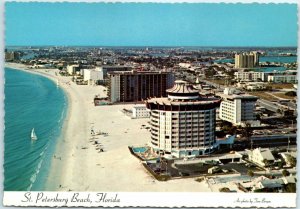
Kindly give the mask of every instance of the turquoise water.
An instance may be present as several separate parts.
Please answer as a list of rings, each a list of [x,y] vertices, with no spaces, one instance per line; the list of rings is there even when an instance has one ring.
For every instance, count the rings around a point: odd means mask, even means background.
[[[259,58],[259,62],[273,62],[290,63],[297,62],[297,57],[295,56],[260,56]],[[219,60],[214,61],[217,63],[234,63],[234,59],[223,59]]]
[[[265,72],[280,71],[285,71],[286,69],[287,68],[280,66],[282,67],[264,67],[255,69],[255,71],[260,72]]]
[[[144,147],[136,147],[132,149],[134,151],[132,152],[138,153],[142,153],[146,151],[148,149]]]
[[[289,63],[297,62],[297,57],[295,56],[265,56],[261,56],[259,59],[260,62],[274,62]]]
[[[5,68],[5,125],[4,140],[5,144],[4,159],[4,191],[23,191],[30,190],[34,191],[43,190],[47,177],[53,153],[57,139],[60,134],[67,107],[67,99],[63,91],[59,88],[57,88],[55,83],[44,77],[38,75],[32,74],[17,70]],[[35,132],[38,138],[35,142],[31,140],[30,135],[32,128],[35,128]]]

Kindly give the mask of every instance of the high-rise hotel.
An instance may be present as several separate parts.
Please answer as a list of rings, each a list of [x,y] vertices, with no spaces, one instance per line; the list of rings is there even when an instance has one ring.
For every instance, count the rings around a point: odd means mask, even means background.
[[[257,52],[249,52],[251,53],[247,53],[237,54],[235,56],[235,68],[253,68],[259,66],[259,53]]]
[[[151,98],[146,101],[146,105],[150,112],[151,136],[151,145],[153,150],[159,153],[169,154],[176,157],[182,157],[192,155],[196,156],[201,155],[206,155],[213,152],[216,147],[215,132],[215,127],[216,109],[220,103],[220,99],[213,97],[205,97],[200,95],[198,90],[194,89],[192,85],[184,81],[175,81],[175,84],[173,88],[167,90],[168,96],[161,98]]]
[[[166,89],[172,87],[174,83],[174,74],[169,72],[157,71],[137,71],[131,70],[133,71],[127,71],[109,72],[108,75],[109,79],[108,90],[108,96],[111,102],[135,102],[144,100],[151,97],[162,97],[166,96]]]

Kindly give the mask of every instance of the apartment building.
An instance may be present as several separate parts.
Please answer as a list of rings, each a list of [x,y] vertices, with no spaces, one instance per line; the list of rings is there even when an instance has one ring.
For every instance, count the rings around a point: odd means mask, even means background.
[[[166,89],[172,87],[174,82],[174,74],[169,72],[155,71],[136,71],[128,71],[112,72],[108,73],[109,80],[108,87],[108,96],[111,102],[135,102],[144,100],[151,97],[166,97]]]

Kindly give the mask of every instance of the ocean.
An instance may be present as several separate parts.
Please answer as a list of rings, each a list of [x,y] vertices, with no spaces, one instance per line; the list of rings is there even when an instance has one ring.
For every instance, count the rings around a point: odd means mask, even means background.
[[[42,76],[8,68],[5,68],[5,124],[4,141],[5,145],[4,158],[4,191],[42,191],[47,180],[51,162],[56,143],[60,135],[67,108],[67,98],[62,89],[56,86],[56,83]],[[38,139],[34,141],[30,137],[32,128],[34,128]]]
[[[290,63],[297,62],[297,56],[277,56],[273,55],[275,56],[263,56],[259,57],[259,61],[262,62],[275,62]],[[229,62],[234,63],[234,59],[220,59],[222,60],[217,60],[214,62],[219,63],[225,63]]]

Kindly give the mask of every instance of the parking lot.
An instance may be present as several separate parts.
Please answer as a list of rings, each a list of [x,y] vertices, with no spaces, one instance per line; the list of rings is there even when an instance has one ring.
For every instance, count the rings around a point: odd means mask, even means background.
[[[247,175],[248,170],[252,170],[253,172],[258,171],[259,171],[263,170],[254,165],[250,167],[248,167],[247,168],[246,163],[229,163],[221,166],[219,166],[223,169],[233,169],[240,173],[242,174],[240,175]]]

